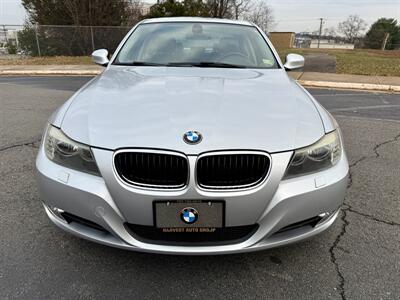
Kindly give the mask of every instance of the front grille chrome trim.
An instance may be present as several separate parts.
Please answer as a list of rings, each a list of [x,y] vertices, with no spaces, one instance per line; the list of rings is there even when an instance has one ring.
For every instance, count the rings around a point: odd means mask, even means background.
[[[272,167],[272,159],[270,154],[266,152],[254,150],[229,150],[225,151],[214,151],[203,153],[198,156],[196,160],[195,169],[195,181],[197,186],[200,190],[209,191],[223,192],[240,191],[252,189],[256,188],[262,185],[266,181],[270,174]],[[263,177],[259,180],[253,183],[242,185],[216,186],[212,186],[208,185],[200,184],[197,177],[198,167],[198,163],[200,159],[208,156],[227,155],[235,155],[239,155],[243,154],[256,155],[262,155],[268,158],[269,162],[268,170]]]
[[[161,191],[180,191],[185,189],[188,185],[190,177],[190,170],[189,161],[187,156],[179,152],[170,151],[166,150],[150,149],[142,148],[135,148],[133,149],[121,149],[114,152],[112,160],[113,170],[116,177],[122,184],[132,187],[137,188],[148,190]],[[182,157],[186,160],[187,166],[187,174],[186,183],[179,185],[156,185],[140,183],[132,181],[125,177],[121,177],[116,167],[115,162],[115,157],[121,153],[149,153],[169,155]]]

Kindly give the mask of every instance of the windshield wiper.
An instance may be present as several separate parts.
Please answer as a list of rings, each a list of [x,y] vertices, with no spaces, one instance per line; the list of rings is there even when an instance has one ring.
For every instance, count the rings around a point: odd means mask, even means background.
[[[167,66],[167,64],[157,63],[148,62],[140,61],[135,61],[131,63],[114,63],[117,65],[134,66]]]
[[[218,62],[173,62],[166,64],[169,66],[188,66],[195,67],[214,68],[247,68],[246,66],[242,65],[231,64]]]
[[[116,65],[138,66],[156,66],[177,67],[192,67],[213,68],[247,68],[246,66],[240,65],[232,64],[217,62],[179,62],[161,63],[157,63],[141,61],[135,61],[131,63],[116,63]]]
[[[167,66],[167,64],[160,63],[156,63],[141,61],[135,61],[131,64],[134,66]]]

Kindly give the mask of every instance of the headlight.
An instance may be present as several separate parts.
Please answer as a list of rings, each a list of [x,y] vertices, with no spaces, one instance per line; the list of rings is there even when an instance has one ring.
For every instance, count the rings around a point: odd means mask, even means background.
[[[52,161],[63,166],[80,171],[99,176],[101,176],[96,163],[89,146],[73,141],[63,134],[61,130],[49,125],[46,134],[44,142],[44,149],[47,157]]]
[[[323,170],[336,165],[340,159],[342,152],[341,142],[338,130],[332,132],[325,135],[324,137],[314,144],[308,147],[296,150],[294,154],[284,177],[284,179],[307,174]]]

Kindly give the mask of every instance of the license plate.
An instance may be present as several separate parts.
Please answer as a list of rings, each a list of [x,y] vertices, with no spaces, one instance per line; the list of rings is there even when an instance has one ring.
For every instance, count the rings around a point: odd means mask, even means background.
[[[220,228],[224,226],[224,220],[225,202],[221,201],[154,201],[154,210],[155,226],[158,228],[186,228],[190,227],[197,228]]]

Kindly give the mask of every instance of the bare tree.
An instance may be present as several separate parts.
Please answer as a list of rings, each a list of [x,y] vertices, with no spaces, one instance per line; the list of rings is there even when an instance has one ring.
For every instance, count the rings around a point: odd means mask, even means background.
[[[248,13],[251,8],[251,0],[231,0],[231,4],[233,12],[234,17],[236,20],[240,17]]]
[[[360,37],[362,32],[366,29],[367,23],[357,15],[350,15],[346,20],[338,24],[338,31],[342,33],[346,38],[349,42],[353,43]]]
[[[335,37],[336,35],[336,31],[334,27],[328,27],[330,28],[325,28],[323,34],[324,36]]]
[[[64,24],[82,25],[103,26],[112,26],[131,25],[130,21],[131,15],[134,11],[131,9],[140,4],[139,1],[127,0],[115,0],[111,1],[93,0],[45,0],[48,2],[61,2],[62,8],[58,13],[68,17],[69,22]]]
[[[269,6],[265,0],[258,0],[252,7],[249,13],[246,15],[246,19],[247,19],[252,22],[259,26],[263,31],[267,33],[272,30],[276,26],[275,17],[274,17],[272,8]]]
[[[127,25],[132,26],[139,22],[140,21],[144,18],[143,13],[144,7],[144,3],[140,0],[131,0],[127,8],[128,13],[129,17],[127,21]]]
[[[228,18],[232,17],[231,12],[231,5],[232,0],[206,0],[206,4],[209,8],[209,13],[211,17],[220,18]]]

